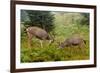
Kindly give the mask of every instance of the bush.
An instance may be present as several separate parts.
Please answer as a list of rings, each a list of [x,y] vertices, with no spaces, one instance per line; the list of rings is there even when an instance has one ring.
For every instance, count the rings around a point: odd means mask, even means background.
[[[37,11],[33,10],[35,11],[29,10],[24,10],[27,14],[28,18],[29,16],[29,21],[25,21],[24,24],[26,26],[36,26],[40,27],[44,29],[48,32],[50,32],[54,27],[53,23],[54,17],[54,15],[49,11]]]

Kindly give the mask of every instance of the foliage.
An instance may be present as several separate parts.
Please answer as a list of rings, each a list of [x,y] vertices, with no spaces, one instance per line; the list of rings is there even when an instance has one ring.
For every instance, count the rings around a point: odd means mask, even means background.
[[[62,61],[77,60],[85,60],[89,59],[89,50],[90,52],[89,47],[90,49],[89,44],[89,28],[87,24],[82,25],[78,22],[77,21],[79,20],[81,23],[81,20],[78,19],[81,19],[83,19],[83,15],[82,17],[80,13],[64,13],[63,12],[64,16],[61,14],[59,13],[61,12],[56,12],[54,13],[53,13],[55,18],[53,22],[54,24],[55,29],[54,27],[52,31],[53,32],[55,32],[55,36],[54,40],[55,39],[54,43],[53,43],[50,45],[49,46],[48,41],[44,41],[43,44],[43,49],[40,45],[39,39],[38,39],[34,37],[32,40],[32,48],[28,48],[28,39],[26,35],[22,36],[21,39],[21,62],[40,62],[55,61]],[[63,42],[65,39],[75,35],[76,34],[77,34],[83,37],[84,40],[86,40],[86,43],[84,48],[79,48],[79,46],[76,46],[66,47],[62,49],[59,48],[59,46],[58,42]]]
[[[55,16],[58,17],[57,20],[60,20],[58,22],[62,22],[62,24],[64,24],[64,25],[69,25],[69,24],[78,24],[78,25],[89,25],[89,13],[71,13],[71,12],[68,12],[66,13],[66,12],[62,12],[62,13],[56,12]],[[60,18],[60,19],[59,19]]]
[[[41,48],[39,44],[39,41],[34,39],[33,44],[33,48],[31,48],[31,49],[27,47],[26,42],[23,43],[22,46],[23,48],[21,50],[21,62],[42,62],[46,61],[44,62],[49,61],[62,61],[77,60],[82,60],[89,59],[89,45],[88,47],[89,43],[88,40],[86,44],[85,47],[86,48],[81,48],[81,49],[77,46],[73,47],[75,46],[71,47],[66,47],[63,49],[58,48],[58,46],[57,42],[54,42],[52,45],[48,46],[48,43],[44,42],[43,46],[45,47],[43,48]],[[25,39],[24,37],[24,40],[21,41],[25,41],[26,37]]]
[[[21,10],[21,22],[25,22],[29,21],[29,18],[25,10]]]
[[[44,29],[48,32],[49,32],[54,28],[53,25],[53,18],[54,20],[53,14],[49,11],[37,11],[33,10],[35,11],[31,10],[25,10],[25,11],[27,14],[29,18],[29,21],[26,21],[24,24],[24,25],[29,26],[36,26],[40,27]]]
[[[89,25],[89,13],[81,13],[82,16],[83,14],[83,20],[81,20],[81,24],[84,24]]]

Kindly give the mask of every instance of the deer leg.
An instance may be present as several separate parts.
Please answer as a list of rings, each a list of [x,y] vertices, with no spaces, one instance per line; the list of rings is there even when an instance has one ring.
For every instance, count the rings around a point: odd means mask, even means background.
[[[28,47],[31,48],[32,44],[32,39],[33,35],[28,32],[27,31],[28,37]]]
[[[42,49],[43,47],[43,42],[44,41],[40,40],[40,45]]]
[[[53,40],[49,40],[49,45],[51,45],[52,41]]]
[[[84,49],[85,48],[85,44],[83,42],[79,44],[80,49]]]

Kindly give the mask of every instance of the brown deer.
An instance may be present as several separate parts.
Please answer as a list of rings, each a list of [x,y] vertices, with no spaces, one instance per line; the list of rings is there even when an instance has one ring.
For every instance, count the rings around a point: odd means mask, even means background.
[[[60,44],[59,48],[64,48],[70,46],[70,47],[73,46],[79,46],[79,48],[83,48],[85,46],[86,42],[82,37],[76,36],[72,36],[74,37],[71,37],[67,39],[63,42]]]
[[[44,39],[45,42],[45,40],[49,40],[49,44],[50,44],[54,41],[53,37],[50,36],[44,29],[37,27],[33,26],[35,27],[28,27],[26,30],[28,37],[28,43],[30,48],[32,43],[32,38],[35,37],[39,39],[40,39],[40,43],[41,47],[43,47],[43,43],[42,45]]]

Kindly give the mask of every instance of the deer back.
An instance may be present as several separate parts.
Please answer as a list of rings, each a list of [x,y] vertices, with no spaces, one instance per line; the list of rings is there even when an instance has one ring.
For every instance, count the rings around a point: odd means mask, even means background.
[[[45,39],[49,39],[49,35],[48,34],[45,30],[38,27],[28,27],[26,30],[27,32],[36,37],[43,40]]]

